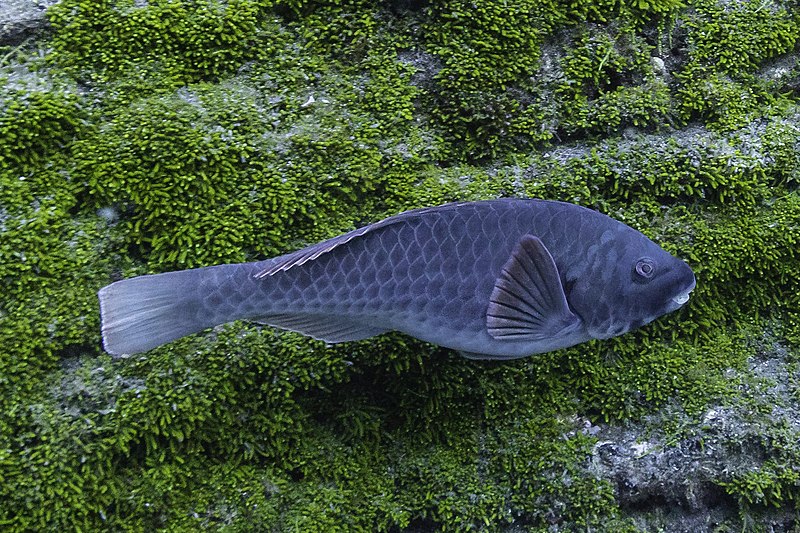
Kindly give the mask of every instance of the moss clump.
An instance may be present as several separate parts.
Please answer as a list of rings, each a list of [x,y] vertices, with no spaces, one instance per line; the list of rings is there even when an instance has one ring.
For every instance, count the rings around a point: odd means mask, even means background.
[[[14,91],[7,91],[3,96],[2,118],[0,120],[0,134],[3,138],[0,142],[0,164],[5,172],[16,172],[24,175],[58,151],[75,137],[82,128],[83,122],[76,96],[72,93],[49,89],[29,90],[25,88]]]
[[[436,88],[431,97],[431,116],[443,128],[455,152],[480,157],[495,154],[517,135],[531,136],[534,141],[550,139],[549,132],[540,130],[547,117],[534,98],[514,89],[519,81],[534,71],[541,55],[540,49],[547,31],[564,20],[554,5],[537,2],[519,2],[506,7],[499,3],[487,2],[477,5],[467,2],[439,2],[428,9],[428,22],[425,28],[426,48],[442,60],[442,68],[435,74]]]
[[[717,423],[712,423],[713,430],[709,432],[709,440],[715,446],[726,446],[730,451],[730,469],[718,475],[715,481],[727,494],[736,499],[741,514],[745,519],[755,523],[772,509],[784,507],[795,509],[800,492],[800,479],[794,466],[798,462],[796,411],[798,374],[797,353],[791,351],[768,329],[766,333],[752,335],[745,343],[756,351],[748,371],[738,376],[740,395],[721,405],[720,410],[735,409],[735,424],[728,430]]]
[[[3,77],[9,83],[0,94],[0,224],[3,235],[0,245],[0,279],[3,283],[4,297],[0,305],[0,334],[4,347],[0,355],[0,382],[9,390],[3,397],[4,413],[18,395],[36,389],[36,382],[57,363],[59,352],[70,346],[97,342],[97,334],[86,334],[98,325],[94,292],[106,278],[107,262],[100,257],[111,241],[98,218],[88,214],[74,215],[75,193],[80,187],[72,178],[65,163],[73,142],[85,128],[78,98],[73,90],[47,79],[31,81],[23,91],[11,77]]]
[[[438,2],[427,10],[425,48],[442,60],[441,69],[435,74],[436,86],[431,96],[430,115],[444,131],[455,155],[479,159],[495,156],[513,147],[529,147],[562,135],[615,132],[629,125],[641,127],[662,124],[671,110],[667,85],[654,77],[649,57],[652,47],[644,42],[641,32],[644,20],[651,22],[667,20],[682,6],[680,2],[639,3],[633,6],[625,6],[615,2],[601,3],[573,2],[568,7],[556,2],[472,3],[458,2]],[[575,43],[563,57],[553,46],[559,31],[573,31]],[[613,17],[620,17],[613,23],[607,23]]]
[[[139,4],[133,0],[113,1],[68,0],[55,5],[47,11],[50,22],[58,29],[51,42],[59,65],[82,76],[107,78],[155,63],[161,63],[164,69],[171,72],[177,83],[224,76],[253,55],[261,40],[258,33],[260,19],[272,2],[251,0],[234,0],[224,3],[207,0],[196,2],[177,2],[157,0]]]
[[[260,171],[266,162],[254,160],[255,143],[248,139],[255,126],[245,120],[233,123],[232,117],[221,116],[207,117],[203,111],[222,98],[204,94],[202,86],[196,90],[185,90],[172,97],[164,98],[155,97],[126,109],[97,132],[78,145],[77,172],[86,177],[93,202],[98,206],[117,206],[129,227],[126,233],[132,244],[139,246],[152,262],[192,266],[209,261],[243,261],[247,250],[275,253],[277,247],[271,243],[284,225],[281,218],[291,211],[284,206],[293,200],[292,188],[275,175],[263,175]],[[253,115],[254,102],[245,94],[237,95],[242,116]],[[264,230],[262,216],[270,210],[277,213]],[[126,213],[134,205],[135,213]],[[235,91],[226,91],[229,98]]]
[[[404,194],[406,176],[420,166],[421,154],[429,150],[419,132],[409,127],[414,90],[401,82],[409,77],[408,69],[385,53],[377,53],[367,61],[369,76],[347,74],[291,56],[279,56],[251,69],[243,80],[216,85],[198,84],[188,86],[169,96],[153,96],[116,110],[105,125],[76,146],[76,172],[88,182],[91,203],[97,207],[118,205],[131,244],[149,258],[150,264],[193,266],[218,262],[242,261],[250,257],[279,254],[291,247],[286,235],[315,240],[344,229],[364,215],[356,202],[374,203],[388,192]],[[387,144],[385,139],[394,137],[397,144]],[[396,85],[393,95],[383,90]]]
[[[753,0],[746,2],[723,5],[713,1],[695,3],[695,15],[688,20],[690,58],[677,77],[680,82],[678,93],[681,116],[685,119],[701,118],[711,126],[721,130],[731,130],[739,127],[778,104],[781,100],[774,84],[765,83],[756,78],[755,71],[764,61],[786,53],[794,48],[800,34],[797,17],[788,6],[781,4],[769,5]]]
[[[664,126],[670,110],[670,96],[667,84],[655,75],[651,60],[652,48],[635,32],[635,26],[620,29],[591,27],[573,43],[563,61],[564,79],[555,90],[562,104],[563,128],[570,135],[578,132],[611,133],[630,126],[641,128]]]

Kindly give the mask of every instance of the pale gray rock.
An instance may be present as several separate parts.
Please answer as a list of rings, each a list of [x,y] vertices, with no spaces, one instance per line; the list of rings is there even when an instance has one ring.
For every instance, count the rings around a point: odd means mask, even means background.
[[[47,8],[57,3],[60,0],[3,0],[0,4],[0,45],[16,45],[45,28],[48,23],[45,13]]]

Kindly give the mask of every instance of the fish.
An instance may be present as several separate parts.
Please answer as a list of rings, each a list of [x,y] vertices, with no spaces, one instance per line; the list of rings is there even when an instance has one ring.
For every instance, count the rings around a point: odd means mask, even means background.
[[[602,213],[578,205],[551,200],[506,198],[471,202],[458,202],[408,211],[279,257],[246,263],[228,264],[135,277],[111,283],[98,291],[104,350],[115,355],[139,354],[182,337],[235,320],[246,320],[300,333],[332,344],[365,339],[394,330],[421,340],[455,350],[468,359],[515,359],[569,347],[594,339],[606,339],[627,333],[685,305],[697,283],[692,268],[638,231]]]

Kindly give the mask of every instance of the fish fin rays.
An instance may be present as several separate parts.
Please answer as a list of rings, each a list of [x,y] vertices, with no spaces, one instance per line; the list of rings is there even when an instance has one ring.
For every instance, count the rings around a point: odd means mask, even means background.
[[[193,288],[201,284],[204,270],[197,269],[142,276],[118,281],[102,288],[98,293],[100,308],[102,338],[105,350],[113,355],[135,354],[147,351],[158,346],[209,327],[235,319],[237,316],[210,316],[206,313],[191,313],[186,311],[199,307]]]
[[[511,256],[502,269],[491,294],[486,314],[486,324],[489,335],[496,339],[505,340],[525,340],[536,341],[563,335],[575,330],[580,324],[580,320],[569,308],[556,265],[550,253],[540,239],[531,235],[524,235],[513,251]]]
[[[336,248],[343,245],[376,229],[377,225],[367,226],[302,249],[292,253],[271,260],[267,260],[268,266],[254,276],[259,279],[265,278],[282,271],[286,271],[295,266],[301,265],[314,260],[320,256],[331,251]]]
[[[369,326],[349,320],[328,315],[283,313],[264,316],[252,319],[252,321],[300,333],[328,343],[337,343],[361,340],[389,331],[388,329]]]
[[[521,355],[497,355],[478,352],[473,352],[461,350],[456,351],[460,356],[469,360],[484,361],[507,361],[526,357],[531,354]]]
[[[458,351],[459,355],[467,359],[472,360],[495,360],[499,359],[497,356],[475,352],[462,351]]]
[[[278,272],[285,271],[313,260],[345,244],[363,236],[393,225],[410,221],[426,214],[449,211],[470,202],[455,202],[440,206],[420,208],[401,213],[380,221],[351,231],[347,233],[316,244],[280,257],[264,261],[264,268],[259,272],[255,274],[256,278],[261,279],[272,275]]]

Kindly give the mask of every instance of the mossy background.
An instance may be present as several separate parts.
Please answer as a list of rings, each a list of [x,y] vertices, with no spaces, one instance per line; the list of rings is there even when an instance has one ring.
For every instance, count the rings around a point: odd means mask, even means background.
[[[467,1],[63,0],[48,10],[49,28],[32,39],[0,49],[0,527],[6,530],[223,531],[763,531],[796,531],[800,501],[800,135],[800,6],[794,1],[567,0]],[[502,196],[561,199],[598,209],[644,232],[693,266],[699,282],[689,306],[630,335],[508,363],[476,362],[398,334],[335,346],[239,322],[169,344],[142,356],[113,360],[100,348],[97,289],[126,276],[274,256],[413,207]]]

